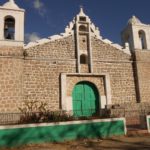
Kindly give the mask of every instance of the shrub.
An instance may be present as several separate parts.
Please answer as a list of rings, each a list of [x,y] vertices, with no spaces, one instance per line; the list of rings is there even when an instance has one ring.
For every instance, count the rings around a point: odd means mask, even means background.
[[[68,114],[64,111],[49,111],[47,105],[48,107],[48,104],[44,102],[32,101],[25,101],[23,107],[19,107],[19,109],[21,112],[21,114],[19,123],[34,123],[51,122],[68,121],[74,120],[72,115]]]

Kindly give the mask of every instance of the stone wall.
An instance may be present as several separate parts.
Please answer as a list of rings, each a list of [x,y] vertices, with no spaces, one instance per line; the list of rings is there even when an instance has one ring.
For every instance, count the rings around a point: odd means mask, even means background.
[[[12,47],[12,52],[10,48],[4,49],[7,51],[0,51],[1,55],[4,54],[8,57],[11,53],[11,58],[0,58],[0,62],[1,86],[1,107],[0,111],[10,112],[14,112],[18,111],[18,106],[21,106],[23,100],[34,100],[43,101],[47,102],[50,110],[57,110],[61,108],[60,104],[61,104],[61,90],[60,85],[61,87],[60,77],[61,73],[76,73],[76,48],[74,38],[73,36],[68,36],[68,37],[60,39],[47,43],[29,48],[25,50],[25,58],[23,55],[23,50],[20,48],[16,49]],[[111,90],[112,104],[136,103],[136,96],[133,70],[132,63],[132,57],[122,51],[115,48],[108,44],[103,43],[102,41],[92,37],[92,47],[93,69],[93,74],[108,74],[110,78],[110,86]],[[83,80],[87,80],[95,83],[99,83],[99,79],[96,79],[94,76],[89,78],[82,76]],[[100,88],[100,94],[104,94],[105,85],[103,84]],[[86,66],[82,66],[82,73],[88,73],[88,70]],[[80,81],[80,78],[71,79],[71,80]]]
[[[60,74],[64,72],[65,73],[69,73],[76,72],[75,48],[73,40],[74,40],[71,36],[66,38],[54,41],[38,46],[30,48],[26,50],[27,56],[25,60],[24,69],[24,83],[23,87],[24,91],[24,99],[27,100],[34,100],[47,102],[50,110],[56,110],[60,109]]]
[[[150,51],[148,50],[137,50],[135,53],[137,64],[136,62],[137,68],[137,73],[139,85],[140,99],[141,102],[148,102],[149,104],[150,96]]]
[[[94,62],[94,72],[101,74],[102,73],[108,73],[110,76],[110,83],[111,89],[112,103],[115,104],[119,104],[127,102],[132,102],[136,103],[136,97],[134,81],[132,69],[132,64],[128,63],[110,63]]]
[[[67,62],[58,62],[55,64],[53,64],[53,62],[49,60],[44,61],[40,60],[26,60],[24,68],[24,88],[25,100],[32,100],[43,101],[47,102],[50,110],[58,110],[60,107],[60,72],[75,72],[75,67],[74,62],[69,61]]]
[[[89,65],[87,64],[80,64],[80,72],[83,73],[89,73]]]
[[[80,34],[82,35],[79,35],[79,49],[86,53],[87,53],[88,45],[88,36],[83,34],[84,35]]]
[[[22,87],[23,81],[22,75],[23,77],[23,66],[22,53],[23,51],[21,47],[0,47],[0,90],[0,112],[14,112],[18,111],[18,106],[19,108],[22,104],[23,96],[23,91]]]
[[[62,39],[60,39],[53,41],[51,41],[51,42],[36,46],[30,48],[26,50],[27,56],[27,57],[31,57],[32,59],[36,58],[49,59],[55,59],[55,61],[59,60],[60,59],[64,60],[69,59],[75,59],[75,46],[74,37],[70,36]]]
[[[0,46],[0,56],[7,57],[16,57],[14,58],[19,57],[20,58],[21,57],[22,59],[23,55],[23,47],[8,46],[7,47],[5,46]]]
[[[100,40],[95,38],[92,38],[92,56],[94,60],[105,61],[105,62],[110,61],[108,62],[112,61],[116,61],[118,62],[122,61],[126,61],[124,62],[132,60],[131,56],[123,52],[123,50],[120,50],[116,48],[109,44],[107,44]]]
[[[121,104],[127,102],[132,103],[130,102],[136,103],[136,98],[135,85],[134,78],[132,61],[132,57],[124,52],[113,47],[108,44],[106,44],[101,41],[94,38],[92,39],[93,61],[93,69],[94,73],[102,74],[103,72],[104,74],[106,73],[110,75],[111,92],[112,100],[112,104]]]

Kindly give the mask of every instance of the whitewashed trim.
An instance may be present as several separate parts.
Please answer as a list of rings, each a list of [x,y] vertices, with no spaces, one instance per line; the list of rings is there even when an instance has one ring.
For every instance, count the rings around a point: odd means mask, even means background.
[[[7,10],[18,11],[25,12],[25,9],[20,8],[18,9],[7,8],[2,6],[0,6],[0,9],[6,10],[7,12]]]
[[[26,49],[36,46],[44,44],[57,40],[65,38],[70,36],[71,35],[73,34],[64,35],[66,34],[63,35],[61,32],[61,35],[54,35],[47,38],[45,38],[38,40],[34,42],[31,42],[26,45],[24,45],[24,49]]]
[[[68,99],[66,98],[68,98],[66,94],[66,91],[64,91],[68,89],[66,89],[67,85],[65,82],[66,82],[66,77],[69,76],[81,76],[88,77],[86,76],[91,77],[104,77],[104,79],[105,85],[104,85],[106,89],[106,104],[104,105],[108,106],[106,105],[111,105],[112,103],[111,96],[111,92],[110,77],[108,73],[94,74],[96,73],[61,73],[61,99],[60,97],[61,101],[61,106],[62,110],[70,111],[72,107],[72,102],[71,104],[67,102]],[[104,100],[102,96],[100,94],[100,100]],[[70,107],[67,105],[71,105]]]
[[[9,46],[13,47],[11,46],[19,47],[23,47],[24,43],[23,45],[24,41],[10,40],[2,40],[1,38],[0,42],[1,46]]]
[[[113,104],[112,103],[111,96],[112,98],[111,93],[111,89],[110,78],[109,74],[106,74],[104,79],[105,81],[103,82],[105,82],[106,96],[106,106]]]
[[[150,134],[150,124],[149,123],[150,115],[146,116],[147,128],[147,129]]]
[[[61,106],[62,110],[67,110],[66,105],[67,105],[66,98],[67,98],[66,95],[66,90],[67,92],[66,88],[67,90],[66,83],[66,75],[65,74],[61,74],[61,78],[60,76],[61,80]]]
[[[111,46],[116,48],[116,49],[120,50],[125,53],[129,55],[131,55],[131,53],[129,49],[129,47],[125,47],[125,48],[120,45],[116,43],[114,43],[111,41],[107,39],[102,39],[102,36],[100,34],[99,28],[94,25],[90,19],[83,11],[83,9],[81,9],[79,13],[76,17],[77,18],[79,18],[79,16],[83,16],[82,15],[87,17],[87,20],[89,24],[89,28],[93,30],[92,31],[90,35],[89,34],[90,38],[93,37],[94,37],[102,41],[107,44],[111,45]],[[47,43],[53,41],[67,37],[71,35],[74,35],[75,30],[72,28],[76,25],[77,27],[77,23],[74,17],[73,21],[69,22],[69,24],[70,25],[66,26],[65,31],[64,33],[60,33],[59,35],[54,35],[47,38],[45,38],[38,40],[35,42],[31,42],[26,45],[24,45],[24,49],[26,49],[39,45]],[[77,37],[78,38],[78,27],[77,29],[77,35],[76,33]],[[80,72],[80,68],[78,68],[78,72]],[[77,41],[77,45],[78,47],[78,43]],[[78,39],[76,40],[78,41]],[[78,48],[77,49],[78,51]]]
[[[108,39],[104,39],[100,38],[101,41],[105,43],[110,45],[115,48],[122,51],[123,52],[129,55],[131,55],[131,53],[129,49],[129,47],[127,47],[125,48],[120,45],[116,43],[114,43]]]
[[[108,74],[106,73],[99,73],[101,74],[97,73],[63,73],[61,74],[72,76],[106,76]]]
[[[125,120],[125,118],[112,118],[108,119],[102,119],[86,120],[74,121],[60,122],[50,123],[46,123],[30,124],[16,125],[0,126],[0,130],[9,129],[25,128],[41,127],[55,126],[60,125],[64,125],[79,124],[88,124],[92,123],[105,122],[121,121],[125,122],[124,123],[124,127],[126,127]]]
[[[124,125],[125,135],[127,135],[127,131],[126,120],[125,118],[121,118],[124,119]]]
[[[64,38],[65,37],[67,37],[71,35],[74,35],[75,29],[74,31],[74,26],[77,25],[76,19],[74,17],[73,21],[69,22],[69,24],[70,25],[66,26],[65,31],[64,33],[60,33],[59,35],[54,35],[47,38],[45,38],[38,40],[34,42],[31,42],[24,46],[24,49],[28,49],[28,48],[43,44],[47,43],[48,42],[53,41]],[[76,14],[76,18],[79,18],[79,16],[86,16],[89,23],[89,28],[92,29],[93,33],[92,31],[92,36],[96,37],[100,39],[101,39],[100,32],[98,28],[99,27],[97,27],[93,24],[88,16],[84,14],[83,10],[82,8],[77,16]],[[77,27],[77,31],[78,33],[78,29]]]
[[[17,11],[15,10],[19,11],[17,10],[21,11],[25,11],[25,10],[21,8],[16,4],[14,0],[10,0],[12,1],[9,0],[8,2],[5,3],[1,6],[0,7],[1,8],[8,10],[14,10]]]

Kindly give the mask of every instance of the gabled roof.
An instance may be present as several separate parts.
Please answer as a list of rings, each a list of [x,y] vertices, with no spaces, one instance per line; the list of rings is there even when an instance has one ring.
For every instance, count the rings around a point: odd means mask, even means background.
[[[142,24],[142,23],[137,17],[133,15],[128,21],[128,24]]]
[[[94,23],[92,23],[90,19],[84,12],[82,7],[81,6],[80,11],[76,16],[77,17],[73,18],[73,21],[69,22],[69,25],[65,27],[65,32],[58,35],[54,35],[47,38],[45,38],[38,40],[34,42],[31,42],[24,46],[25,49],[46,43],[60,39],[67,37],[71,35],[74,35],[75,30],[74,27],[76,22],[76,18],[78,18],[80,16],[86,16],[90,26],[91,32],[91,36],[95,37],[95,38],[99,39],[105,43],[109,44],[114,47],[126,53],[131,55],[130,51],[128,47],[125,49],[120,45],[119,44],[115,44],[111,41],[107,39],[103,39],[101,35],[100,34],[99,28],[94,25]]]
[[[9,0],[9,1],[5,3],[0,7],[3,8],[7,9],[20,10],[25,10],[23,9],[22,9],[16,4],[14,0]]]

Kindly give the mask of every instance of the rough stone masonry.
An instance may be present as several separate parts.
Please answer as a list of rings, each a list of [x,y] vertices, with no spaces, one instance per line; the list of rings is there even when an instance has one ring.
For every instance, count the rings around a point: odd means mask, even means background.
[[[149,45],[150,29],[149,25],[142,24],[139,19],[134,16],[130,19],[127,26],[122,33],[123,47],[108,40],[101,37],[99,29],[93,24],[88,16],[84,13],[82,8],[72,22],[66,27],[65,32],[60,35],[55,35],[23,46],[23,32],[24,26],[23,22],[24,18],[24,10],[20,8],[12,0],[0,7],[0,17],[5,21],[0,23],[0,102],[0,112],[5,113],[19,112],[18,107],[22,106],[24,101],[29,101],[33,100],[47,102],[49,110],[61,110],[72,111],[74,108],[74,99],[72,94],[73,90],[80,85],[85,86],[84,84],[92,90],[91,85],[96,87],[98,92],[99,110],[109,107],[110,108],[117,105],[126,109],[138,109],[140,105],[144,108],[150,106],[150,49]],[[6,17],[14,23],[18,21],[21,29],[14,30],[13,39],[8,39],[6,35],[4,38],[4,33],[10,35],[6,31],[5,25],[8,25]],[[131,37],[132,29],[136,29],[133,34]],[[84,91],[83,95],[86,95],[87,91]],[[20,36],[17,30],[20,30]]]

